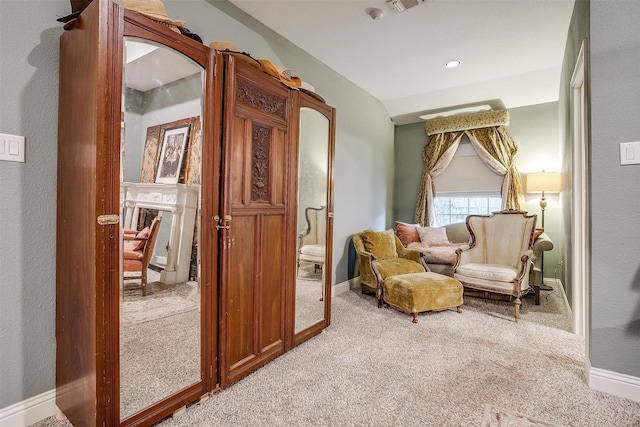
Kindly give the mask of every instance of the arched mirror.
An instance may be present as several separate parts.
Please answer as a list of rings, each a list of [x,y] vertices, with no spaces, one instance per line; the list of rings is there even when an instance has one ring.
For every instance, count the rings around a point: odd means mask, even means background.
[[[305,101],[303,96],[300,112],[298,175],[298,196],[297,229],[298,235],[296,251],[295,320],[295,335],[299,334],[315,325],[325,327],[328,323],[328,309],[330,302],[331,248],[331,232],[330,228],[332,213],[331,192],[332,116],[332,109],[323,105]]]
[[[144,39],[125,37],[123,57],[123,97],[121,163],[121,271],[119,313],[120,418],[125,419],[201,381],[201,306],[199,237],[200,227],[201,142],[204,76],[203,67],[177,51]]]

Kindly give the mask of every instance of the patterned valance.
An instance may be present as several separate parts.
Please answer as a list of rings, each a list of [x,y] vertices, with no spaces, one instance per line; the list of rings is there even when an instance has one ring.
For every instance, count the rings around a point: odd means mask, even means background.
[[[492,110],[489,111],[465,115],[437,118],[426,121],[426,132],[429,136],[435,134],[482,128],[496,126],[508,126],[510,121],[508,110]]]

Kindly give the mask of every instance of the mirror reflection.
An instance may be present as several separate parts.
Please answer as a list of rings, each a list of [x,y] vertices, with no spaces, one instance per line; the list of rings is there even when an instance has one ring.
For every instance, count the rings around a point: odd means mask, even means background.
[[[121,203],[122,207],[120,309],[120,415],[124,419],[201,380],[201,305],[199,281],[200,271],[199,236],[201,125],[204,76],[202,67],[176,51],[148,41],[126,37],[124,46],[121,160]]]
[[[298,215],[297,219],[298,229],[295,315],[295,334],[325,319],[324,318],[324,297],[327,208],[328,188],[329,130],[329,119],[319,112],[310,108],[302,107],[300,114],[298,200]]]

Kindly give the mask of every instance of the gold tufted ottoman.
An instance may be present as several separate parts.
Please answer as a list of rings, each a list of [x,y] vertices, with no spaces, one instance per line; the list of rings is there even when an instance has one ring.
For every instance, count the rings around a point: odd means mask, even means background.
[[[411,314],[413,323],[417,323],[417,314],[424,311],[439,310],[456,307],[458,312],[462,313],[461,306],[463,302],[463,286],[458,280],[441,274],[430,272],[421,272],[387,277],[383,283],[383,299],[389,305],[401,311]]]

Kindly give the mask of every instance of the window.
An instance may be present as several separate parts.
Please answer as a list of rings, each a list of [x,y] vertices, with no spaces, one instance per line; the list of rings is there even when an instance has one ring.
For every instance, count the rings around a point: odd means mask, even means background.
[[[436,193],[434,197],[434,208],[436,216],[436,225],[441,226],[466,221],[466,217],[470,214],[488,214],[502,209],[501,190],[503,176],[494,173],[480,158],[465,134],[450,164],[441,174],[434,178],[434,183],[436,187]]]
[[[480,195],[470,196],[460,195],[458,196],[439,196],[434,198],[434,207],[437,226],[442,226],[454,223],[465,222],[466,218],[469,214],[489,214],[492,212],[501,210],[502,206],[502,200],[500,196],[488,195]]]

